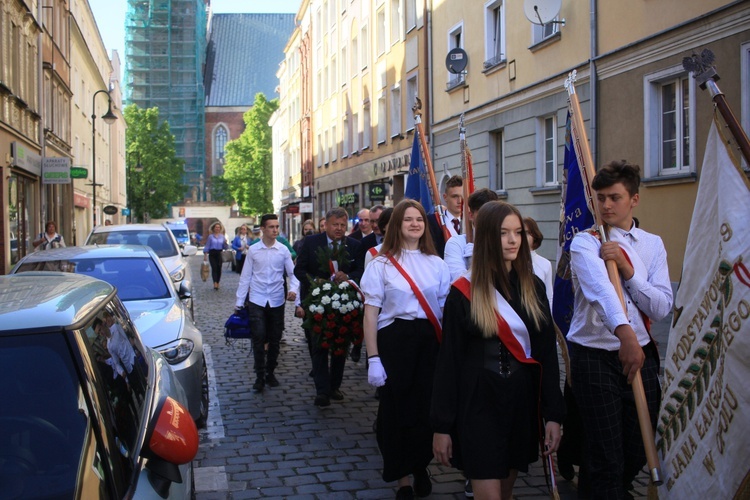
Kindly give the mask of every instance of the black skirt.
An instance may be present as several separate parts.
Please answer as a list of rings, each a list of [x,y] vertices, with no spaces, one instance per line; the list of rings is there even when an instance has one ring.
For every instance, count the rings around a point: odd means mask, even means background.
[[[466,476],[472,479],[500,479],[508,477],[510,468],[527,473],[529,464],[535,462],[539,455],[539,427],[536,408],[538,390],[535,386],[534,366],[523,365],[507,378],[485,368],[478,377],[475,389],[469,397],[473,400],[461,405],[468,410],[460,419],[457,431],[460,442],[461,460]]]
[[[377,440],[383,459],[383,480],[387,482],[395,481],[416,471],[425,469],[433,458],[432,447],[433,433],[429,418],[434,373],[439,346],[434,329],[428,320],[406,320],[396,319],[392,324],[378,331],[377,341],[380,358],[387,376],[386,384],[381,388],[377,420]]]

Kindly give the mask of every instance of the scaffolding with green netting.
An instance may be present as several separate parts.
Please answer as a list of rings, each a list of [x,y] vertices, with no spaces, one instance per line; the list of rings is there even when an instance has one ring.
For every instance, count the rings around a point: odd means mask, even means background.
[[[206,35],[207,23],[206,0],[128,0],[125,30],[125,65],[126,101],[142,108],[158,107],[161,118],[167,121],[174,136],[177,156],[185,161],[183,181],[187,188],[186,197],[203,198],[205,154],[204,137],[204,101],[203,69],[205,61],[207,39]]]

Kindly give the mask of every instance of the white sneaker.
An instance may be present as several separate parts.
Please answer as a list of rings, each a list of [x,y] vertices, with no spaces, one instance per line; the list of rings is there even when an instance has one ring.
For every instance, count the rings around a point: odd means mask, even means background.
[[[465,483],[465,487],[464,492],[466,498],[473,498],[474,496],[472,485],[470,479],[467,479]]]

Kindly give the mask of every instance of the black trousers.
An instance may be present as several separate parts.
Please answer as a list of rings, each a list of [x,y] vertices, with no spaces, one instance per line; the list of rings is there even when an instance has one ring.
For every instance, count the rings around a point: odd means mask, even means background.
[[[311,353],[313,372],[313,377],[317,394],[323,394],[330,395],[331,392],[340,388],[342,382],[346,358],[346,354],[338,356],[332,354],[332,350],[320,347],[316,334],[311,333],[309,345]]]
[[[284,323],[284,304],[275,308],[268,305],[260,306],[251,302],[247,305],[252,336],[254,359],[254,367],[257,377],[262,378],[267,374],[272,374],[277,366],[280,349],[280,341],[282,336]],[[268,351],[265,350],[265,343],[268,343]]]
[[[222,256],[222,250],[209,250],[209,254],[208,256],[212,274],[213,283],[219,283],[221,278]]]
[[[581,415],[585,437],[587,467],[590,473],[591,498],[604,499],[623,499],[627,488],[646,463],[646,457],[639,425],[632,387],[622,373],[622,367],[617,351],[608,351],[586,347],[569,342],[573,393]],[[659,363],[658,353],[654,344],[650,343],[643,348],[646,358],[641,373],[652,426],[655,427],[660,401],[660,386],[658,377]]]

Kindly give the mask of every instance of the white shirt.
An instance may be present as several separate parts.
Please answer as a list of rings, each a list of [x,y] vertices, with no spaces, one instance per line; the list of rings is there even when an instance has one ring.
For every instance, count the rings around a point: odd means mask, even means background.
[[[534,274],[542,280],[546,288],[546,293],[550,307],[552,307],[553,293],[553,275],[551,262],[537,253],[536,251],[532,250],[531,254]]]
[[[375,251],[375,255],[380,252],[380,250],[382,247],[382,243],[372,247],[373,248],[367,250],[365,254],[365,268],[367,267],[369,263],[373,260],[374,257],[372,251],[373,250]]]
[[[451,280],[454,281],[466,273],[470,269],[471,258],[473,254],[473,243],[467,243],[466,239],[466,235],[462,234],[451,238],[446,242],[444,250],[444,259],[450,271]]]
[[[378,318],[378,330],[390,325],[397,318],[406,320],[427,319],[426,315],[408,282],[386,257],[381,255],[377,257],[366,267],[360,286],[365,296],[365,304],[373,306],[381,309]],[[397,260],[419,288],[438,320],[442,320],[442,310],[450,288],[450,273],[444,261],[437,256],[424,255],[418,250],[403,250]]]
[[[628,232],[618,228],[610,228],[610,239],[619,243],[631,259],[636,273],[628,280],[623,280],[623,291],[627,309],[626,314],[608,277],[604,260],[600,256],[601,242],[589,232],[578,232],[571,244],[571,264],[573,288],[575,293],[574,312],[567,339],[580,345],[611,351],[619,350],[620,342],[613,332],[617,326],[629,323],[635,331],[640,345],[644,346],[650,341],[640,311],[647,315],[652,321],[659,321],[669,313],[673,302],[671,285],[668,272],[666,251],[660,237],[634,227]]]
[[[456,232],[452,221],[455,217],[459,222],[459,228],[463,229],[461,223],[463,219],[459,216],[455,216],[450,213],[447,209],[444,210],[443,219],[444,224],[450,232],[451,236],[457,236],[459,233]]]
[[[291,258],[291,254],[286,246],[276,241],[269,248],[262,240],[248,248],[236,295],[236,307],[243,307],[249,290],[249,301],[261,307],[267,306],[276,307],[283,305],[285,300],[283,275],[285,270],[289,279],[289,290],[299,295],[299,281],[294,275],[294,265]]]
[[[111,356],[108,362],[113,368],[113,375],[115,379],[119,375],[124,378],[128,373],[132,372],[135,354],[131,345],[128,340],[126,335],[119,324],[115,323],[109,328],[111,336],[107,341],[107,348]]]

